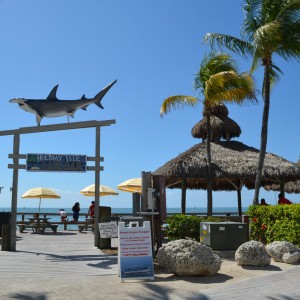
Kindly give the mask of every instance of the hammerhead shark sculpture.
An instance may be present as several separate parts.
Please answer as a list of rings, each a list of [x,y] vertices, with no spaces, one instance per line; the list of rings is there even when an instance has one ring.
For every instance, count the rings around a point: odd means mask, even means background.
[[[75,100],[61,100],[57,99],[56,94],[58,88],[58,84],[52,89],[50,93],[46,99],[35,99],[15,98],[8,101],[11,103],[18,103],[20,108],[27,112],[30,112],[36,114],[36,121],[38,126],[40,126],[40,123],[43,117],[57,117],[67,115],[73,118],[76,111],[80,109],[86,110],[87,106],[92,103],[96,104],[99,108],[104,109],[101,103],[102,99],[109,90],[116,82],[118,80],[115,80],[107,86],[101,91],[93,98],[86,98],[84,94],[81,99]]]

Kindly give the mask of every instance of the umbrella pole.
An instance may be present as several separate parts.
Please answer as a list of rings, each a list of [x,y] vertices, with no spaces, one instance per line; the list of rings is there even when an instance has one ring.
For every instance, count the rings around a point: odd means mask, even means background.
[[[41,198],[40,196],[39,207],[39,215],[40,213],[40,206],[41,202]]]

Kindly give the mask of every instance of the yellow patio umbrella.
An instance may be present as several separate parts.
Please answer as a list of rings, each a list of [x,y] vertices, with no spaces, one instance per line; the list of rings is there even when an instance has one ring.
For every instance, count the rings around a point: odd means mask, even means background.
[[[128,180],[127,180],[118,185],[117,188],[122,191],[134,193],[138,193],[141,194],[142,190],[142,185],[141,178],[133,178]]]
[[[117,192],[113,189],[104,185],[100,185],[99,191],[100,195],[101,196],[114,195],[118,195],[118,192]],[[91,184],[80,191],[81,194],[85,196],[95,196],[95,184]]]
[[[51,189],[47,188],[37,187],[39,188],[33,188],[25,192],[22,196],[22,198],[38,198],[40,199],[39,204],[39,212],[40,214],[40,210],[41,200],[42,198],[53,199],[57,199],[61,198],[56,192]]]

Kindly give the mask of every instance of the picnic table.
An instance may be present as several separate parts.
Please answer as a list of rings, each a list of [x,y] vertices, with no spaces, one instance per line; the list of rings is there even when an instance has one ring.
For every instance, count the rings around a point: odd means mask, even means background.
[[[35,233],[44,233],[46,228],[50,228],[55,234],[57,231],[58,224],[54,224],[49,222],[48,220],[52,219],[51,218],[39,217],[34,217],[30,218],[26,218],[30,221],[19,224],[19,230],[21,234],[26,228],[31,228],[34,234]]]

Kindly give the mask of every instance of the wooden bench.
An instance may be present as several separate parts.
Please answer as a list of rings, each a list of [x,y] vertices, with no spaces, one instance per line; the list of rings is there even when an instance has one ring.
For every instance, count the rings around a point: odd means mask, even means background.
[[[78,225],[79,234],[80,232],[81,234],[83,230],[89,230],[89,229],[93,231],[94,229],[94,224],[92,223],[85,223],[87,224]]]
[[[22,233],[27,229],[25,228],[31,228],[33,232],[35,232],[44,233],[46,228],[48,228],[49,227],[43,226],[36,227],[38,226],[34,224],[18,224],[19,228],[19,232]],[[54,233],[57,233],[57,230],[58,224],[51,224],[51,226],[49,228],[51,228]]]
[[[28,228],[31,228],[34,233],[44,233],[45,229],[45,226],[41,226],[37,227],[37,225],[33,224],[18,224],[19,228],[19,232],[22,233]]]

